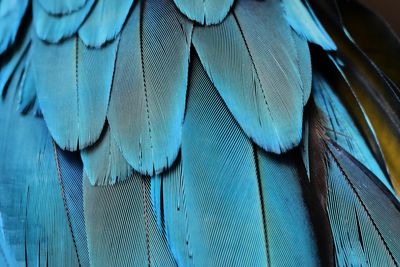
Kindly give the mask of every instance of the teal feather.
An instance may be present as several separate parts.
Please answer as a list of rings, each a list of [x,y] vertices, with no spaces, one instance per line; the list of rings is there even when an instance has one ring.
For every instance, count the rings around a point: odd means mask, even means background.
[[[8,55],[4,54],[1,58],[0,65],[0,94],[3,95],[5,94],[7,85],[8,84],[18,65],[25,60],[31,44],[31,40],[29,34],[27,34],[16,47],[14,47],[12,52]]]
[[[314,74],[314,91],[313,93],[316,104],[326,116],[327,120],[327,126],[329,129],[327,133],[331,139],[338,143],[363,164],[369,168],[386,186],[392,190],[390,183],[374,157],[363,136],[352,119],[350,115],[330,86],[320,74]]]
[[[176,266],[165,239],[157,227],[156,219],[152,211],[150,187],[150,178],[135,174],[128,179],[112,186],[98,187],[91,186],[87,178],[84,181],[84,197],[85,219],[88,238],[88,243],[90,259],[92,266]]]
[[[77,37],[66,40],[58,45],[45,43],[37,38],[35,40],[33,53],[35,82],[39,103],[50,132],[59,146],[71,150],[82,149],[94,143],[100,135],[105,121],[111,85],[117,46],[118,42],[114,42],[101,49],[88,49]],[[48,64],[42,62],[53,62]]]
[[[188,246],[195,266],[218,266],[222,265],[233,266],[266,266],[267,258],[261,200],[259,194],[257,172],[253,154],[253,147],[250,141],[237,124],[197,59],[192,62],[192,70],[190,76],[189,93],[185,121],[183,126],[182,153],[183,184],[185,192],[185,200],[187,215]],[[171,247],[181,247],[185,244],[171,244]],[[176,203],[164,203],[172,205],[176,208]]]
[[[153,177],[151,181],[152,191],[152,201],[159,228],[162,229],[170,246],[173,255],[179,267],[180,266],[192,266],[194,265],[192,252],[190,247],[192,246],[188,230],[188,212],[186,206],[186,198],[183,181],[182,161],[179,156],[176,162],[171,169],[157,176]]]
[[[78,11],[83,8],[84,8],[85,4],[90,0],[56,0],[58,1],[50,0],[37,0],[43,9],[48,13],[54,16],[58,16],[73,13]]]
[[[297,153],[290,153],[286,155],[275,155],[269,154],[257,148],[257,159],[259,168],[260,186],[262,191],[263,207],[265,214],[267,244],[270,266],[320,266],[320,262],[318,252],[314,231],[307,206],[303,197],[303,192],[301,184],[305,178],[300,159]]]
[[[328,176],[327,181],[329,189],[327,208],[335,244],[337,262],[339,266],[398,266],[400,257],[400,233],[398,225],[400,224],[400,208],[398,200],[385,187],[378,178],[347,153],[340,146],[328,144]]]
[[[95,1],[93,0],[87,0],[83,7],[75,12],[63,15],[57,16],[53,16],[47,13],[46,12],[41,5],[38,0],[32,0],[33,23],[36,31],[37,36],[42,39],[52,43],[56,43],[66,38],[70,37],[77,32],[79,28],[86,18],[90,11]],[[56,2],[64,2],[60,0],[61,1],[53,1]]]
[[[21,79],[21,82],[19,90],[19,98],[18,109],[21,113],[25,114],[31,110],[35,104],[36,100],[36,89],[35,87],[33,74],[31,64],[32,63],[28,62]]]
[[[0,42],[0,54],[6,51],[8,47],[16,41],[17,34],[21,24],[28,5],[28,0],[12,1],[6,1],[2,0],[4,1],[0,1],[0,37],[1,35]]]
[[[174,0],[175,4],[183,14],[184,14],[190,19],[202,24],[208,25],[220,23],[227,15],[230,9],[234,3],[234,0],[194,0],[190,1],[180,0]]]
[[[113,40],[120,33],[134,0],[98,0],[89,16],[79,30],[79,35],[86,46],[94,47],[98,48],[108,41]]]
[[[92,185],[107,185],[114,184],[118,181],[123,181],[132,174],[132,169],[122,155],[113,137],[112,137],[108,126],[106,126],[104,135],[100,137],[97,143],[92,146],[81,151],[81,155],[84,165],[84,169],[89,180]]]
[[[303,81],[301,68],[309,68],[309,63],[305,66],[299,64],[298,53],[310,53],[302,49],[296,49],[290,28],[283,16],[283,11],[279,1],[255,1],[238,1],[232,13],[221,24],[211,27],[196,27],[193,34],[193,42],[201,61],[209,76],[238,122],[245,132],[260,146],[269,151],[278,153],[283,152],[297,145],[301,138],[303,106],[311,88],[303,88]]]
[[[112,135],[116,140],[129,164],[136,170],[144,174],[150,174],[161,171],[172,163],[177,156],[181,141],[181,129],[184,114],[191,32],[192,24],[180,14],[172,2],[165,0],[149,0],[139,2],[130,16],[122,33],[117,58],[109,108],[108,119]]]
[[[31,116],[21,116],[15,109],[17,102],[17,97],[14,89],[14,95],[10,95],[0,106],[0,122],[4,130],[0,134],[0,151],[7,154],[7,160],[0,162],[0,213],[3,226],[1,230],[4,234],[6,244],[10,248],[15,265],[10,261],[11,266],[78,266],[76,254],[64,210],[60,190],[60,186],[57,179],[57,170],[54,157],[52,141],[44,124],[41,120]],[[16,88],[18,79],[15,75],[9,87]]]
[[[319,45],[326,50],[336,50],[337,48],[334,42],[329,35],[325,30],[312,10],[307,3],[303,4],[301,0],[283,0],[282,3],[286,14],[286,18],[291,26],[299,35],[303,37],[309,41]]]

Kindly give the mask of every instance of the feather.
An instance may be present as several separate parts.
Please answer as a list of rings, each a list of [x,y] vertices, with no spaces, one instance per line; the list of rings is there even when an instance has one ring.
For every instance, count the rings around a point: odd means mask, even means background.
[[[81,155],[84,166],[85,173],[87,174],[89,180],[92,185],[105,185],[114,184],[118,181],[122,181],[129,177],[132,173],[132,169],[123,157],[113,137],[112,137],[108,126],[106,126],[104,135],[99,139],[97,143],[81,151]]]
[[[377,66],[357,47],[343,28],[340,22],[340,14],[334,13],[324,9],[325,5],[333,4],[329,1],[316,1],[315,5],[325,19],[322,23],[325,25],[338,47],[338,54],[337,58],[333,58],[340,73],[349,85],[351,90],[345,92],[347,95],[352,94],[356,98],[358,103],[364,112],[375,134],[377,142],[381,150],[383,161],[390,177],[393,186],[397,192],[400,192],[400,165],[396,163],[400,149],[400,119],[398,115],[400,112],[400,95],[398,91],[385,77]],[[354,118],[358,124],[366,123],[365,116],[355,117]]]
[[[0,93],[3,97],[5,93],[7,85],[8,84],[18,65],[25,60],[27,52],[28,52],[31,44],[31,39],[26,35],[17,46],[13,48],[13,50],[8,54],[1,55],[0,68]]]
[[[340,146],[328,142],[328,159],[329,163],[328,178],[329,195],[327,201],[327,208],[334,239],[338,265],[343,266],[347,265],[384,266],[398,266],[400,257],[400,232],[398,226],[400,222],[400,206],[398,201],[373,174],[355,159],[345,152]]]
[[[99,48],[106,42],[114,39],[120,32],[126,19],[134,0],[99,0],[95,5],[95,7],[79,30],[79,36],[85,44],[87,46]]]
[[[267,265],[267,259],[262,210],[262,204],[260,198],[252,144],[237,124],[231,115],[197,59],[195,58],[190,76],[189,93],[185,121],[183,126],[182,153],[183,184],[186,196],[185,201],[187,213],[188,227],[188,245],[195,265],[204,266],[234,265],[238,263],[243,266],[263,266]],[[184,244],[171,244],[171,247],[178,247]]]
[[[108,119],[112,135],[121,149],[123,155],[134,169],[144,174],[148,173],[159,172],[171,164],[177,156],[181,141],[181,130],[184,111],[192,24],[180,14],[171,1],[149,0],[139,2],[130,16],[122,32],[117,58],[109,108]]]
[[[376,161],[368,146],[359,130],[357,128],[350,115],[342,104],[329,85],[319,73],[314,76],[314,91],[313,95],[317,105],[324,114],[327,119],[326,125],[329,129],[327,133],[330,138],[339,144],[354,156],[359,161],[366,166],[391,190],[390,180],[389,182],[387,178]]]
[[[100,49],[87,49],[82,42],[75,37],[58,44],[47,44],[36,38],[33,53],[35,82],[39,103],[50,132],[59,146],[71,150],[82,149],[95,142],[100,135],[105,121],[111,85],[117,46],[117,41],[109,44],[105,47]]]
[[[299,35],[303,37],[309,41],[319,45],[326,50],[336,50],[336,45],[319,21],[312,10],[307,3],[304,5],[301,0],[283,0],[282,2],[285,12],[287,21],[290,25]]]
[[[301,138],[302,117],[303,105],[306,101],[305,96],[309,95],[310,88],[304,88],[299,69],[308,66],[299,66],[297,52],[307,52],[303,50],[296,50],[291,34],[291,30],[283,16],[283,12],[279,1],[238,1],[232,13],[221,24],[211,27],[196,27],[193,34],[193,43],[204,67],[230,110],[246,133],[260,146],[269,151],[279,153],[287,150],[298,144]]]
[[[54,150],[57,168],[58,168],[58,176],[65,209],[75,248],[76,249],[80,266],[88,266],[90,265],[88,252],[86,231],[85,226],[83,200],[83,172],[82,163],[79,156],[79,153],[74,153],[62,150],[54,144]]]
[[[77,32],[79,28],[89,13],[95,1],[93,0],[87,0],[83,7],[75,12],[63,15],[57,16],[53,16],[47,13],[43,8],[39,2],[45,0],[32,0],[33,23],[36,31],[37,36],[42,39],[52,43],[56,43],[63,39],[70,37]],[[57,3],[65,1],[52,1]]]
[[[87,0],[59,0],[55,1],[51,0],[37,0],[42,8],[48,13],[51,15],[55,16],[59,16],[76,12],[85,7],[85,4],[89,1]]]
[[[165,240],[161,233],[158,229],[154,215],[152,211],[150,195],[150,179],[135,173],[128,179],[112,186],[97,187],[93,187],[89,184],[89,180],[85,177],[84,184],[84,201],[85,219],[88,238],[88,243],[90,259],[92,266],[176,266]]]
[[[178,157],[174,165],[167,171],[152,178],[151,182],[152,192],[152,201],[158,224],[159,227],[165,234],[167,240],[178,266],[194,266],[192,251],[190,249],[191,244],[188,229],[188,212],[186,206],[186,197],[183,182],[182,162],[181,157]]]
[[[193,20],[201,24],[206,25],[217,24],[224,20],[233,4],[234,4],[234,0],[195,0],[191,1],[179,0],[174,0],[176,5],[182,13],[186,15],[189,19]]]
[[[270,266],[320,266],[316,241],[314,234],[309,212],[304,199],[301,183],[305,178],[301,173],[299,157],[297,153],[291,153],[284,155],[277,155],[269,154],[257,148],[257,157],[260,180],[260,187],[262,191],[263,207],[265,215],[266,232]]]
[[[28,0],[23,0],[19,1],[13,0],[15,1],[1,1],[0,4],[0,55],[5,52],[16,39],[18,31],[22,22],[24,15],[28,5]]]
[[[30,62],[28,62],[21,79],[21,82],[19,90],[20,93],[19,98],[18,109],[22,114],[26,114],[27,113],[31,110],[34,105],[36,101],[36,90],[33,76],[32,67],[30,66]]]
[[[15,95],[8,97],[0,104],[0,123],[3,130],[0,134],[0,151],[7,154],[7,160],[0,161],[0,213],[3,226],[0,231],[4,234],[6,244],[12,252],[12,256],[15,262],[9,262],[13,266],[78,266],[78,261],[68,226],[60,191],[60,186],[57,180],[57,171],[52,146],[51,139],[43,122],[35,117],[29,116],[24,117],[14,111],[18,100]],[[17,77],[13,77],[10,86],[16,88]]]

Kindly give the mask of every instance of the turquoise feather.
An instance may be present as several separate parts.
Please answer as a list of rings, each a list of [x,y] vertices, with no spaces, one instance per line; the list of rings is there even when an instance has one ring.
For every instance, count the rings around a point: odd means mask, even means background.
[[[88,238],[88,242],[90,261],[93,266],[176,266],[165,239],[157,227],[156,221],[152,211],[150,187],[150,178],[135,174],[128,179],[113,186],[98,187],[94,187],[89,184],[89,180],[85,177],[84,184],[84,199],[85,219]]]
[[[18,100],[15,92],[18,82],[18,77],[14,76],[10,84],[10,88],[14,94],[10,94],[0,105],[0,122],[3,130],[0,134],[0,151],[7,154],[7,161],[0,161],[0,210],[2,225],[1,231],[3,232],[6,244],[10,248],[13,258],[9,262],[11,266],[78,266],[76,253],[70,233],[62,201],[60,187],[57,178],[57,173],[52,142],[45,125],[42,120],[31,116],[21,116],[15,109]]]
[[[28,0],[14,1],[6,1],[2,0],[4,1],[0,1],[0,37],[1,35],[0,42],[0,55],[3,53],[14,43],[25,13],[28,5]]]
[[[79,30],[79,35],[86,46],[94,47],[98,48],[108,41],[113,40],[120,32],[131,8],[134,0],[98,0],[89,16]]]
[[[122,181],[129,177],[132,173],[132,169],[123,157],[121,152],[110,132],[109,127],[105,126],[104,134],[100,138],[97,143],[92,146],[81,151],[81,155],[85,172],[89,180],[92,185],[110,185],[114,184],[118,181]]]
[[[184,112],[189,60],[189,52],[192,26],[190,22],[181,15],[170,0],[149,0],[139,2],[128,19],[127,23],[121,34],[110,101],[108,117],[111,133],[117,142],[129,164],[136,170],[144,174],[151,174],[160,172],[165,168],[171,165],[177,156],[181,141],[181,130]]]
[[[277,153],[284,152],[300,143],[301,135],[303,106],[311,88],[304,88],[303,80],[309,79],[300,76],[308,70],[298,70],[304,68],[309,70],[309,62],[305,65],[299,65],[299,59],[309,57],[303,55],[299,57],[298,53],[310,53],[304,49],[296,49],[290,28],[283,16],[283,11],[279,1],[274,0],[270,1],[238,1],[232,13],[221,24],[211,27],[196,27],[193,34],[193,42],[202,63],[211,79],[234,116],[248,136],[264,149]]]
[[[37,36],[42,39],[52,43],[57,43],[66,38],[70,37],[77,32],[89,13],[95,1],[93,0],[87,0],[83,7],[75,12],[63,15],[57,16],[53,16],[47,13],[46,12],[41,5],[38,0],[32,0],[33,23],[36,31]],[[56,2],[65,2],[63,1],[53,1]]]
[[[329,35],[325,30],[314,13],[310,7],[309,9],[308,3],[303,4],[301,0],[281,0],[285,11],[286,18],[291,26],[299,35],[303,37],[309,41],[319,45],[326,50],[337,50],[336,46],[334,42]]]
[[[346,153],[341,147],[328,144],[328,157],[329,165],[327,182],[330,189],[327,202],[327,209],[334,239],[338,265],[343,266],[349,265],[382,266],[398,266],[400,257],[400,232],[398,226],[400,222],[400,209],[399,202],[371,172]]]
[[[107,110],[118,41],[112,42],[102,49],[94,50],[87,48],[76,38],[69,39],[57,45],[47,44],[36,38],[33,49],[34,75],[39,103],[50,132],[59,146],[71,150],[82,149],[94,143],[100,135],[104,126]],[[52,62],[52,64],[40,64],[44,61]]]
[[[320,74],[314,74],[314,91],[313,93],[316,104],[326,116],[327,120],[327,126],[329,129],[327,133],[331,139],[338,143],[363,164],[369,168],[389,189],[393,190],[390,183],[374,157],[363,136],[352,119],[350,115],[343,105],[340,100],[331,87]]]
[[[241,266],[265,266],[267,262],[267,250],[266,246],[262,210],[262,205],[259,192],[256,167],[253,154],[253,147],[250,141],[240,128],[231,115],[197,59],[192,61],[192,70],[190,75],[189,94],[185,121],[183,127],[182,152],[183,185],[185,192],[185,202],[187,213],[188,246],[195,266],[218,266],[223,265],[234,266],[240,263]],[[170,245],[182,251],[184,243]],[[165,222],[171,227],[175,227],[170,220]],[[171,208],[177,207],[175,203],[165,203],[173,206]],[[184,253],[181,258],[185,257]]]
[[[190,1],[182,0],[173,0],[181,12],[187,16],[190,19],[202,24],[208,25],[220,23],[227,15],[230,9],[234,3],[234,0],[194,0]]]
[[[85,4],[90,0],[55,0],[57,1],[51,0],[38,0],[42,8],[48,13],[54,16],[57,16],[73,13],[78,11],[83,8],[84,8]]]

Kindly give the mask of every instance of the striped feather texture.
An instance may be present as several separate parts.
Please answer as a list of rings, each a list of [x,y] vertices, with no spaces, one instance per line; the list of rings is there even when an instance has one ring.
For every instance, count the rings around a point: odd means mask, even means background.
[[[86,228],[88,237],[88,245],[91,264],[95,266],[176,266],[165,239],[158,228],[152,210],[150,187],[150,178],[142,176],[138,174],[134,174],[128,179],[113,186],[99,187],[90,186],[88,178],[84,178],[84,204]]]
[[[132,169],[123,156],[114,138],[112,137],[108,126],[106,126],[104,132],[98,141],[98,143],[81,151],[81,156],[84,166],[85,172],[89,180],[92,185],[110,185],[114,184],[118,181],[122,181],[129,177],[132,173]]]
[[[190,19],[204,25],[208,25],[217,24],[221,22],[227,15],[230,9],[234,3],[234,0],[195,0],[191,1],[179,0],[173,0],[181,12],[184,14]]]
[[[117,47],[117,40],[100,49],[89,49],[77,38],[71,38],[59,44],[47,44],[36,38],[33,53],[35,81],[40,106],[51,134],[59,146],[71,150],[82,149],[92,144],[99,138],[105,122],[111,86]]]
[[[165,0],[140,1],[131,14],[122,33],[118,52],[108,115],[111,133],[116,140],[124,156],[133,168],[143,174],[159,173],[173,162],[177,156],[181,141],[181,131],[184,112],[189,59],[190,43],[192,24],[180,14],[172,2]]]
[[[114,39],[120,32],[130,10],[134,0],[98,0],[89,16],[79,30],[79,36],[85,44],[87,46],[99,48],[107,42]]]
[[[311,88],[304,88],[301,76],[305,72],[298,69],[309,68],[309,64],[300,65],[298,53],[309,53],[304,49],[296,49],[290,28],[283,16],[283,11],[279,1],[252,1],[238,1],[231,15],[226,18],[223,23],[212,27],[196,27],[193,34],[193,43],[208,74],[236,119],[247,134],[260,146],[269,151],[277,153],[283,152],[297,145],[301,139],[302,117],[303,106]],[[299,58],[308,57],[303,55]]]

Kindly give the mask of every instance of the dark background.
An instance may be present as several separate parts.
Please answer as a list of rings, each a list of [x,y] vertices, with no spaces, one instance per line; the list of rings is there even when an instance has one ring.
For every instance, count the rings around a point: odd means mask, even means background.
[[[396,31],[398,36],[400,36],[400,0],[358,0],[362,3],[363,3],[373,11],[378,14],[387,21],[392,28],[392,29]]]

